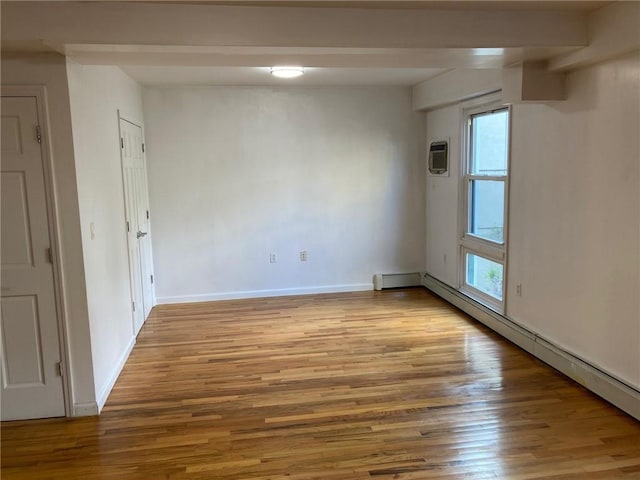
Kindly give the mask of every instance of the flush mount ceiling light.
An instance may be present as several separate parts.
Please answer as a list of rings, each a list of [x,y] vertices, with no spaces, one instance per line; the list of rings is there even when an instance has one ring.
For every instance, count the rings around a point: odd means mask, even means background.
[[[304,75],[304,68],[299,66],[275,66],[271,67],[270,71],[273,76],[280,78],[295,78]]]

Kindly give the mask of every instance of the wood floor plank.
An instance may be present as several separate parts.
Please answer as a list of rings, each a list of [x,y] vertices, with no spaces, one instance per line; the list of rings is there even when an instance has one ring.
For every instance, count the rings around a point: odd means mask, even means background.
[[[3,479],[233,480],[494,479],[533,480],[606,479],[640,479],[640,423],[510,344],[424,289],[379,291],[161,306],[154,309],[100,417],[11,422],[1,424],[1,466]]]

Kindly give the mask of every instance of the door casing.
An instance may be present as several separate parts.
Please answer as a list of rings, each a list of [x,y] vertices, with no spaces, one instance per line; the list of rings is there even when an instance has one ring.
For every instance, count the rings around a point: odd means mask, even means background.
[[[62,362],[62,381],[65,415],[68,417],[72,416],[72,408],[71,404],[72,392],[70,382],[70,358],[68,346],[68,324],[65,313],[64,302],[64,289],[61,244],[59,232],[60,227],[57,214],[57,208],[53,178],[54,167],[52,163],[47,92],[46,86],[1,85],[1,97],[35,97],[37,112],[41,130],[41,149],[48,227],[52,256],[53,283],[59,345]]]

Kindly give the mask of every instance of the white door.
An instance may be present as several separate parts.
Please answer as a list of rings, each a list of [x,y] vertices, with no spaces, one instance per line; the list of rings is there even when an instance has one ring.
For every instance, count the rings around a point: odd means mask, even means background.
[[[130,276],[133,302],[134,334],[138,333],[153,306],[153,280],[148,193],[143,141],[141,127],[120,118],[120,127],[122,160],[129,256]]]
[[[1,169],[1,242],[0,253],[1,275],[1,419],[6,420],[65,416],[63,384],[59,368],[61,359],[53,271],[50,253],[50,238],[42,154],[39,141],[37,97],[3,97],[1,105],[1,136],[2,146]]]

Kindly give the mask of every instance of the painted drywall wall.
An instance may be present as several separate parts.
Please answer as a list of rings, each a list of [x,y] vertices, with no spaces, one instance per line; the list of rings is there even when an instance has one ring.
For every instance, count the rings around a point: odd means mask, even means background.
[[[347,290],[372,289],[372,274],[417,271],[424,265],[424,116],[411,111],[411,90],[398,88],[260,88],[219,87],[213,88],[144,88],[144,101],[151,211],[154,228],[153,247],[157,302],[169,302]],[[308,252],[308,261],[300,262],[300,251]],[[277,254],[277,263],[270,263],[270,253]]]
[[[449,142],[449,176],[426,174],[426,269],[429,274],[453,287],[457,287],[458,227],[458,199],[460,167],[461,131],[462,112],[459,106],[455,105],[431,111],[426,114],[427,143],[444,140]]]
[[[55,203],[54,207],[57,220],[63,294],[63,310],[66,321],[66,330],[72,413],[79,415],[97,413],[94,384],[83,258],[72,132],[66,66],[64,57],[54,54],[24,56],[2,55],[2,85],[44,85],[46,89],[48,113],[49,139],[53,176]]]
[[[510,236],[507,299],[507,315],[635,386],[640,388],[640,160],[640,55],[635,55],[571,73],[567,78],[569,99],[552,105],[515,105],[513,109]],[[522,296],[516,296],[516,284],[522,284]]]
[[[68,61],[68,73],[82,235],[96,394],[98,404],[101,409],[135,341],[132,318],[123,186],[119,139],[119,110],[120,116],[140,125],[142,121],[142,99],[139,85],[118,68],[110,66],[83,66]]]
[[[640,200],[639,196],[640,60],[637,54],[569,73],[567,78],[568,100],[545,105],[521,104],[513,107],[506,315],[534,332],[635,387],[640,387],[640,280]],[[453,287],[457,287],[458,254],[450,265],[442,265],[442,256],[457,245],[457,224],[448,217],[458,215],[458,180],[441,178],[435,189],[427,188],[427,272]],[[462,105],[427,112],[427,137],[450,136],[453,143],[460,143]],[[460,164],[459,150],[451,156],[451,165]],[[515,294],[518,283],[522,285],[522,296]]]

